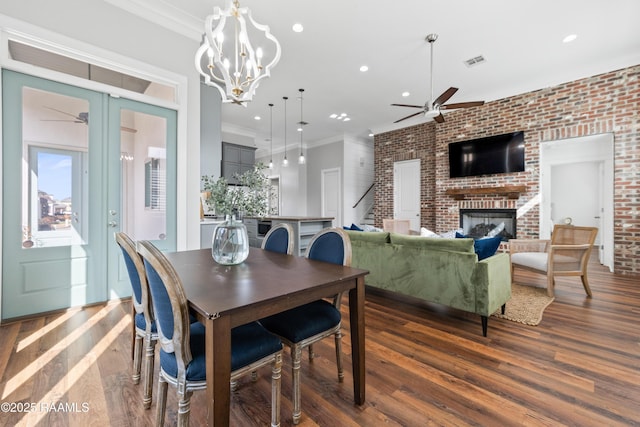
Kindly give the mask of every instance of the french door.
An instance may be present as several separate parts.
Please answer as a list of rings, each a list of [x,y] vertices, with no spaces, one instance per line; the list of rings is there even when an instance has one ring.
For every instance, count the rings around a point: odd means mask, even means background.
[[[175,111],[14,72],[2,70],[3,127],[2,318],[7,319],[25,315],[98,302],[130,295],[130,286],[112,233],[123,230],[136,239],[151,240],[163,250],[176,249],[175,203],[176,115]]]

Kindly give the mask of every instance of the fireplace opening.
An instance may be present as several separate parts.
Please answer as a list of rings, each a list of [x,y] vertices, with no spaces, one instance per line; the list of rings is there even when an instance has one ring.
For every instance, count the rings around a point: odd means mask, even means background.
[[[488,235],[491,236],[500,235],[503,241],[516,238],[516,209],[460,209],[460,225],[464,235],[475,238],[480,238]]]

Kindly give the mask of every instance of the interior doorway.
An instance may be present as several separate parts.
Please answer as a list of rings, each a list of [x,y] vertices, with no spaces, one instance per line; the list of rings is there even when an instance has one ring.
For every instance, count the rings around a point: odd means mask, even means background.
[[[596,241],[600,263],[613,270],[613,148],[614,138],[613,134],[608,133],[541,143],[540,160],[540,188],[542,200],[540,210],[540,238],[549,238],[554,224],[569,223],[580,226],[596,226],[599,231]]]
[[[323,169],[321,172],[321,192],[322,196],[321,203],[321,207],[322,217],[333,217],[334,219],[333,226],[341,226],[342,222],[342,204],[341,200],[342,196],[341,187],[341,172],[340,168],[332,168],[330,169]]]
[[[406,161],[394,162],[394,219],[406,219],[410,220],[410,230],[420,230],[421,224],[421,212],[420,208],[421,186],[421,164],[420,159],[415,159]]]

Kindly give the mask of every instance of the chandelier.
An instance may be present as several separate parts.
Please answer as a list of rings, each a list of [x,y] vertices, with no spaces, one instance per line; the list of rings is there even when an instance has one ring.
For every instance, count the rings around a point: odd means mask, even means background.
[[[224,11],[216,6],[212,15],[207,16],[205,23],[205,32],[202,44],[195,54],[195,62],[196,68],[203,77],[205,84],[217,88],[220,93],[224,103],[234,103],[246,106],[245,102],[251,101],[261,80],[270,76],[270,70],[279,62],[281,51],[280,45],[267,25],[258,24],[253,18],[250,10],[245,7],[240,7],[239,0],[227,0]],[[264,38],[260,42],[266,43],[265,48],[261,47],[254,48],[250,36],[255,39],[259,36]]]

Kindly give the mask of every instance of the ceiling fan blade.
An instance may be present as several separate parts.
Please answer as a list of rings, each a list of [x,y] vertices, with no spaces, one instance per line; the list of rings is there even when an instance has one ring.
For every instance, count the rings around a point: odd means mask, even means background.
[[[84,123],[84,122],[76,120],[71,120],[53,119],[40,119],[40,121],[59,122],[79,123]]]
[[[439,96],[433,103],[434,107],[436,105],[442,105],[458,91],[458,88],[452,87],[448,89]]]
[[[444,116],[442,114],[438,114],[440,115],[434,117],[434,121],[439,122],[437,123],[442,123],[446,120],[444,120]]]
[[[394,121],[394,123],[397,123],[413,117],[419,115],[423,113],[422,111],[415,113],[408,116],[402,118],[398,120]]]
[[[121,131],[123,131],[133,133],[137,133],[137,129],[132,128],[123,126],[120,127]]]
[[[473,102],[467,102],[455,103],[444,105],[441,106],[441,109],[452,109],[467,108],[479,106],[484,105],[484,101],[475,101]]]
[[[70,113],[60,110],[51,107],[45,106],[43,107],[66,115],[67,115],[76,119],[77,120],[82,120],[81,118],[71,113]]]
[[[426,107],[422,106],[415,105],[401,104],[391,104],[391,106],[398,106],[403,107],[418,108],[423,109]]]

